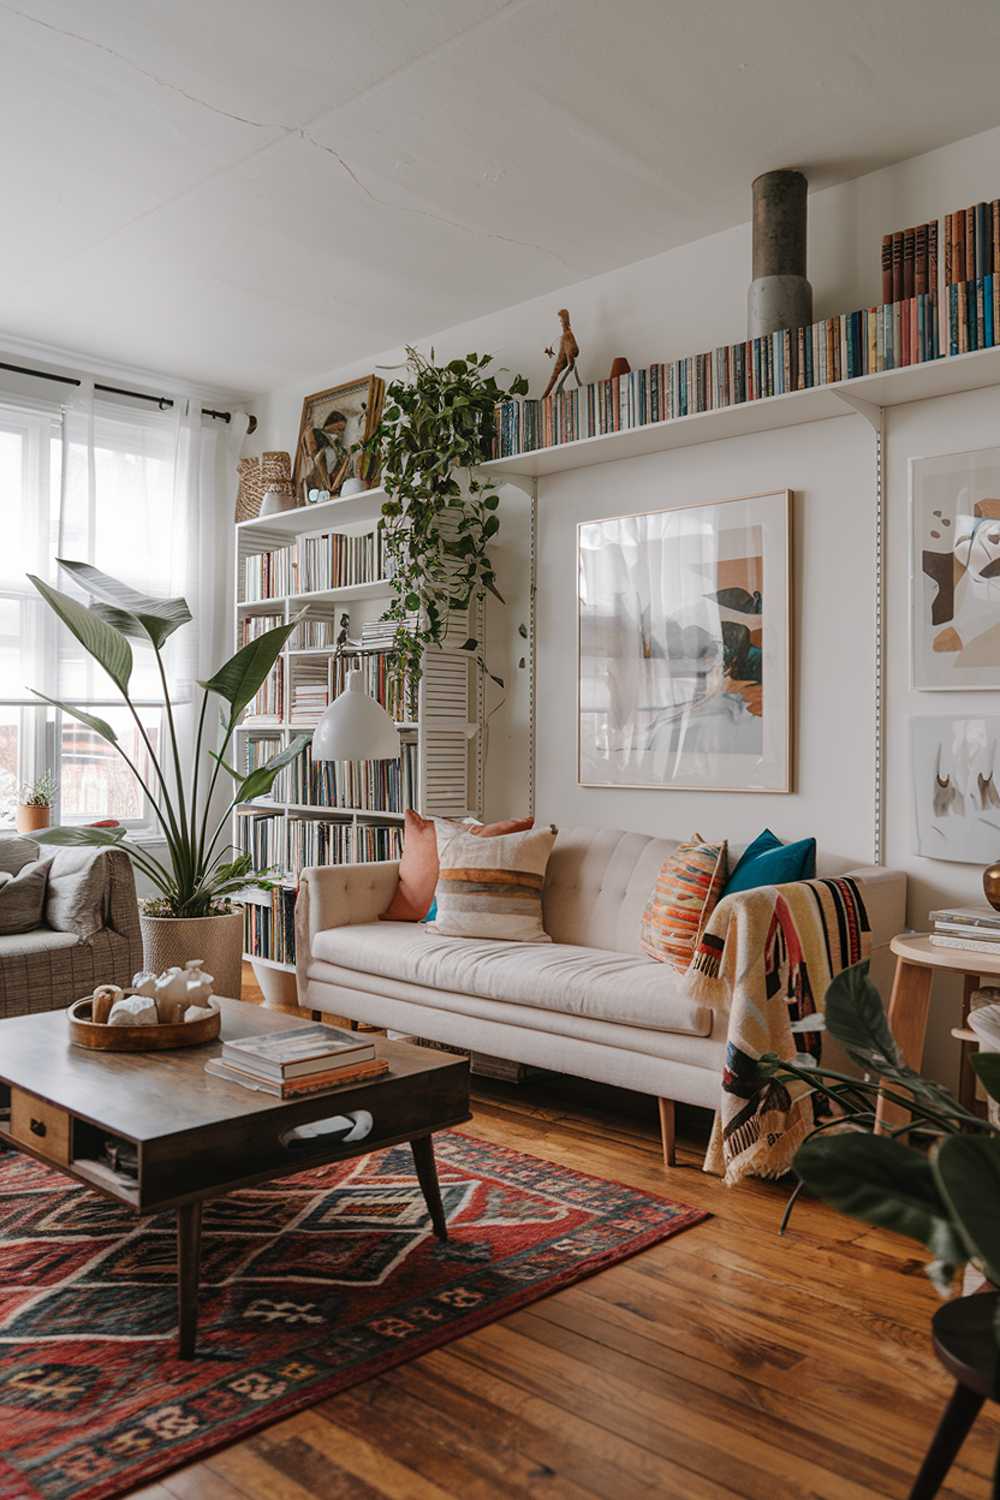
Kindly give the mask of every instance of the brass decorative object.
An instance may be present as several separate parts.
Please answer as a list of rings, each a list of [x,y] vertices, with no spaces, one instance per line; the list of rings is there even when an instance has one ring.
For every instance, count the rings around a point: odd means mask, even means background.
[[[1000,861],[984,869],[983,877],[983,887],[986,898],[991,907],[1000,912]]]

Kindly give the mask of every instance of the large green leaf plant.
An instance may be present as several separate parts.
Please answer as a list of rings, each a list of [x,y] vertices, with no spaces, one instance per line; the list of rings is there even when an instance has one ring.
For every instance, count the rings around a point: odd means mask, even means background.
[[[1000,1288],[1000,1129],[967,1109],[944,1087],[904,1063],[865,961],[841,973],[826,991],[825,1017],[811,1016],[792,1030],[824,1030],[837,1040],[860,1071],[859,1076],[819,1064],[803,1053],[792,1062],[767,1054],[758,1063],[759,1079],[803,1083],[816,1102],[824,1101],[830,1111],[798,1150],[793,1165],[803,1187],[842,1212],[873,1226],[889,1229],[920,1242],[929,1254],[928,1273],[943,1296],[952,1292],[958,1272],[970,1261]],[[1000,1102],[1000,1054],[979,1052],[971,1062],[990,1098]],[[873,1134],[879,1094],[909,1111],[907,1120],[884,1134]],[[923,1144],[919,1147],[904,1138],[917,1135]]]
[[[244,775],[227,763],[226,756],[240,717],[271,671],[297,620],[270,630],[244,646],[209,679],[198,684],[203,691],[191,763],[185,767],[170,698],[163,649],[171,634],[193,619],[184,598],[162,599],[146,596],[86,563],[58,558],[60,566],[91,599],[89,606],[31,574],[28,578],[59,619],[114,682],[134,720],[145,749],[147,765],[140,770],[105,719],[34,690],[36,696],[80,722],[115,749],[141,785],[160,827],[167,852],[166,862],[156,857],[147,845],[130,841],[125,827],[58,826],[35,835],[42,844],[122,848],[159,894],[145,905],[148,912],[172,917],[204,917],[230,911],[232,899],[249,884],[269,886],[268,872],[255,870],[251,856],[219,845],[234,807],[269,794],[279,771],[299,755],[309,740],[302,735],[266,763]],[[129,693],[133,662],[133,639],[153,651],[164,693],[166,765],[162,763]],[[221,701],[219,749],[209,750],[204,738],[210,697]],[[212,827],[212,807],[218,779],[223,772],[233,781],[227,807]],[[199,786],[204,745],[214,764]]]

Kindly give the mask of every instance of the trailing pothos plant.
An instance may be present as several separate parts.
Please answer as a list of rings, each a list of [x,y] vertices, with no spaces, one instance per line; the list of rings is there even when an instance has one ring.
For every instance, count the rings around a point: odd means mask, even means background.
[[[362,447],[381,466],[381,482],[388,496],[382,507],[382,527],[392,575],[394,599],[383,618],[397,621],[395,646],[413,681],[419,680],[424,649],[444,644],[452,611],[469,611],[470,631],[461,646],[501,688],[504,682],[486,667],[481,639],[472,633],[475,606],[490,593],[502,602],[489,550],[500,529],[498,486],[478,469],[490,457],[497,403],[528,392],[527,381],[518,374],[505,385],[487,372],[494,357],[473,353],[438,366],[432,349],[428,358],[407,346],[405,376],[388,384],[381,422]]]
[[[61,826],[33,835],[40,844],[121,847],[159,893],[144,905],[148,915],[184,918],[216,915],[231,910],[231,899],[250,884],[271,888],[267,873],[255,870],[250,854],[240,853],[233,859],[219,843],[234,807],[269,793],[279,771],[305,749],[310,737],[300,736],[278,754],[244,776],[224,760],[238,721],[267,677],[299,619],[275,628],[250,641],[204,682],[193,755],[189,767],[183,765],[162,651],[169,636],[193,618],[184,598],[161,599],[144,595],[84,562],[58,559],[59,564],[92,599],[89,607],[31,574],[27,576],[57,616],[115,684],[134,720],[146,754],[142,770],[119,740],[112,726],[98,716],[34,690],[36,696],[75,719],[115,749],[140,784],[159,823],[169,858],[165,863],[154,856],[148,846],[129,842],[126,829],[119,826]],[[152,648],[163,688],[166,726],[166,770],[128,692],[133,662],[132,639]],[[209,698],[221,700],[219,752],[208,751],[215,765],[200,790],[199,774]],[[211,828],[212,800],[221,771],[235,783],[225,811]]]
[[[839,974],[826,992],[825,1016],[811,1016],[793,1025],[793,1031],[827,1030],[862,1071],[860,1077],[819,1063],[804,1053],[789,1062],[769,1053],[758,1061],[757,1083],[802,1084],[815,1100],[824,1100],[833,1109],[798,1149],[793,1164],[801,1185],[832,1206],[871,1225],[892,1230],[920,1242],[931,1256],[926,1271],[943,1295],[950,1293],[959,1270],[970,1261],[1000,1288],[1000,1129],[967,1109],[944,1087],[905,1064],[888,1022],[879,993],[868,977],[867,961]],[[1000,1053],[978,1052],[971,1063],[992,1100],[1000,1100]],[[889,1102],[904,1107],[910,1117],[884,1134],[873,1134],[879,1093]],[[903,1139],[916,1131],[931,1144],[921,1150]]]

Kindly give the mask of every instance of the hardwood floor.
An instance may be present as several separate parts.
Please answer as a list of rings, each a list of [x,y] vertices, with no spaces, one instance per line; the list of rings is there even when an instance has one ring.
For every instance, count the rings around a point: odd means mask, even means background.
[[[873,1496],[906,1497],[950,1387],[929,1348],[928,1321],[937,1301],[910,1242],[854,1223],[813,1202],[800,1201],[786,1236],[776,1234],[786,1188],[756,1181],[731,1191],[699,1170],[708,1115],[679,1108],[676,1168],[662,1167],[656,1101],[572,1080],[524,1085],[479,1084],[470,1131],[490,1140],[710,1209],[715,1218],[622,1264],[275,1426],[139,1492],[150,1500],[298,1500],[310,1496],[333,1500],[484,1500],[489,1497],[750,1497],[766,1500],[857,1500]],[[991,1407],[976,1425],[941,1495],[978,1500],[987,1495],[1000,1426]]]

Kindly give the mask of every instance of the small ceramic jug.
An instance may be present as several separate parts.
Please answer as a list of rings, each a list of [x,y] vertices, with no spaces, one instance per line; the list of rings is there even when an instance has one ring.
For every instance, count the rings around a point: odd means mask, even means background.
[[[187,977],[184,970],[176,966],[172,966],[157,977],[154,984],[154,997],[161,1024],[173,1024],[182,1020],[188,1002],[187,989]]]

